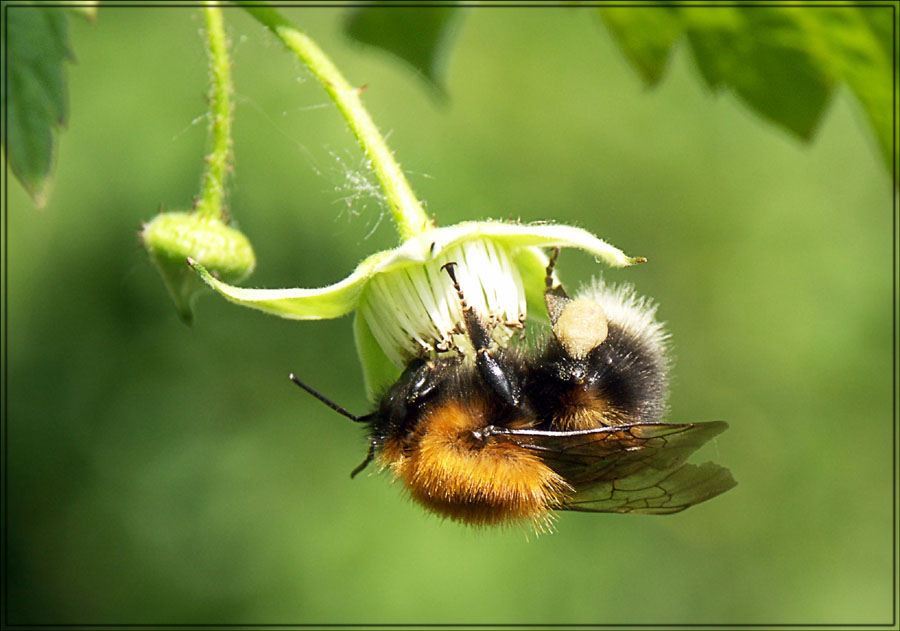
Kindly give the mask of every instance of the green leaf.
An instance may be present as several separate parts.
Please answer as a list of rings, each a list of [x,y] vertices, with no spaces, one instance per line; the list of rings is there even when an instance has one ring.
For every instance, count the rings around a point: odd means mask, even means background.
[[[730,88],[755,110],[805,140],[810,139],[825,109],[835,79],[825,72],[809,52],[812,42],[805,41],[806,34],[797,22],[778,7],[725,7],[713,10],[685,7],[680,10],[687,26],[688,38],[701,73],[709,86],[715,89]]]
[[[75,15],[92,23],[96,21],[97,11],[99,4],[99,0],[57,0],[57,4],[64,5],[67,10],[73,15]]]
[[[826,59],[835,75],[846,83],[860,102],[873,130],[884,160],[890,170],[893,160],[893,117],[897,86],[896,79],[897,68],[892,31],[893,13],[890,6],[875,7],[840,7],[821,15],[822,23],[820,28],[827,29],[829,45],[832,52]],[[894,172],[894,182],[900,181],[899,173]]]
[[[672,45],[683,33],[681,22],[676,12],[665,7],[609,7],[602,10],[601,17],[615,39],[648,85],[655,85],[662,78]]]
[[[661,78],[671,48],[682,34],[687,39],[698,69],[706,84],[715,90],[731,89],[754,111],[806,141],[812,138],[836,84],[845,83],[861,104],[889,170],[892,166],[893,65],[892,10],[890,6],[838,6],[761,5],[704,7],[674,4],[670,6],[629,8],[601,8],[601,16],[613,36],[648,85],[654,85]]]
[[[59,8],[39,6],[9,6],[5,11],[7,23],[3,33],[4,68],[10,73],[3,81],[2,105],[8,126],[4,131],[6,157],[14,174],[39,207],[46,203],[56,147],[56,131],[67,122],[67,97],[64,61],[73,59],[68,42],[68,28],[66,14]]]
[[[449,2],[444,6],[422,8],[418,7],[405,7],[395,2],[387,2],[383,0],[351,10],[345,23],[345,29],[348,35],[360,42],[386,50],[407,62],[437,89],[443,92],[443,45],[452,32],[452,24],[459,11],[455,2]]]

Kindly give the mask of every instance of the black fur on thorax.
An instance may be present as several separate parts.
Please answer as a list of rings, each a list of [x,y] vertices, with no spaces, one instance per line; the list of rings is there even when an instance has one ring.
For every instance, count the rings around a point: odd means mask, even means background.
[[[503,426],[514,419],[532,418],[534,428],[553,429],[552,420],[562,401],[573,389],[580,388],[602,398],[633,421],[657,422],[665,410],[667,379],[665,360],[649,341],[610,321],[607,339],[580,361],[570,356],[552,334],[546,335],[533,346],[513,344],[494,353],[506,376],[521,387],[523,395],[518,408],[512,408],[502,402],[484,381],[472,362],[459,355],[448,355],[429,360],[413,360],[397,381],[381,398],[377,410],[366,418],[370,428],[370,437],[379,447],[387,438],[409,435],[414,429],[425,406],[480,398],[489,403],[490,417],[484,424]]]

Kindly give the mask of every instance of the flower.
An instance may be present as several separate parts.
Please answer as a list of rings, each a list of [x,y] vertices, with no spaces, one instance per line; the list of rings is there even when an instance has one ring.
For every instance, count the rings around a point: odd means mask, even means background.
[[[471,353],[472,347],[465,334],[461,304],[449,276],[440,269],[447,263],[456,262],[456,275],[467,302],[493,326],[493,340],[502,346],[524,323],[529,307],[544,314],[544,289],[548,258],[541,248],[568,247],[582,249],[616,268],[645,260],[626,256],[623,252],[582,229],[564,225],[544,223],[531,224],[485,221],[428,229],[412,237],[394,249],[373,254],[360,263],[351,275],[336,284],[317,289],[258,289],[235,287],[214,277],[203,265],[192,259],[187,260],[209,286],[230,301],[288,319],[311,320],[341,317],[355,310],[354,331],[369,400],[373,401],[393,382],[412,359],[448,352]]]

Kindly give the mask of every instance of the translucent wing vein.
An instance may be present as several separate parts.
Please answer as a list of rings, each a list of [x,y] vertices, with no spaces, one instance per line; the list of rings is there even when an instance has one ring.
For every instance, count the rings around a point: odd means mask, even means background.
[[[565,510],[604,512],[660,514],[675,513],[720,494],[737,485],[728,469],[712,463],[697,465],[685,463],[690,454],[728,427],[724,422],[678,424],[638,423],[571,432],[528,430],[504,430],[497,433],[496,439],[513,442],[538,453],[544,462],[567,481],[574,491],[558,508]]]

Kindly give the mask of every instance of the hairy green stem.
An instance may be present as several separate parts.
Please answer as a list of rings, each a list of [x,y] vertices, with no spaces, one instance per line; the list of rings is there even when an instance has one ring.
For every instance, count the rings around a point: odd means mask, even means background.
[[[404,241],[434,226],[411,188],[403,173],[360,99],[360,90],[351,86],[330,59],[313,40],[292,25],[275,10],[264,3],[244,1],[237,1],[247,12],[274,33],[290,51],[294,53],[314,75],[335,103],[361,146],[373,169],[383,191],[401,240]]]
[[[211,86],[209,96],[209,105],[211,152],[206,158],[206,168],[203,176],[201,194],[196,207],[197,214],[209,218],[223,219],[225,215],[224,203],[226,178],[230,167],[231,149],[232,106],[231,101],[232,86],[230,72],[231,72],[222,12],[215,2],[208,1],[204,10]]]

